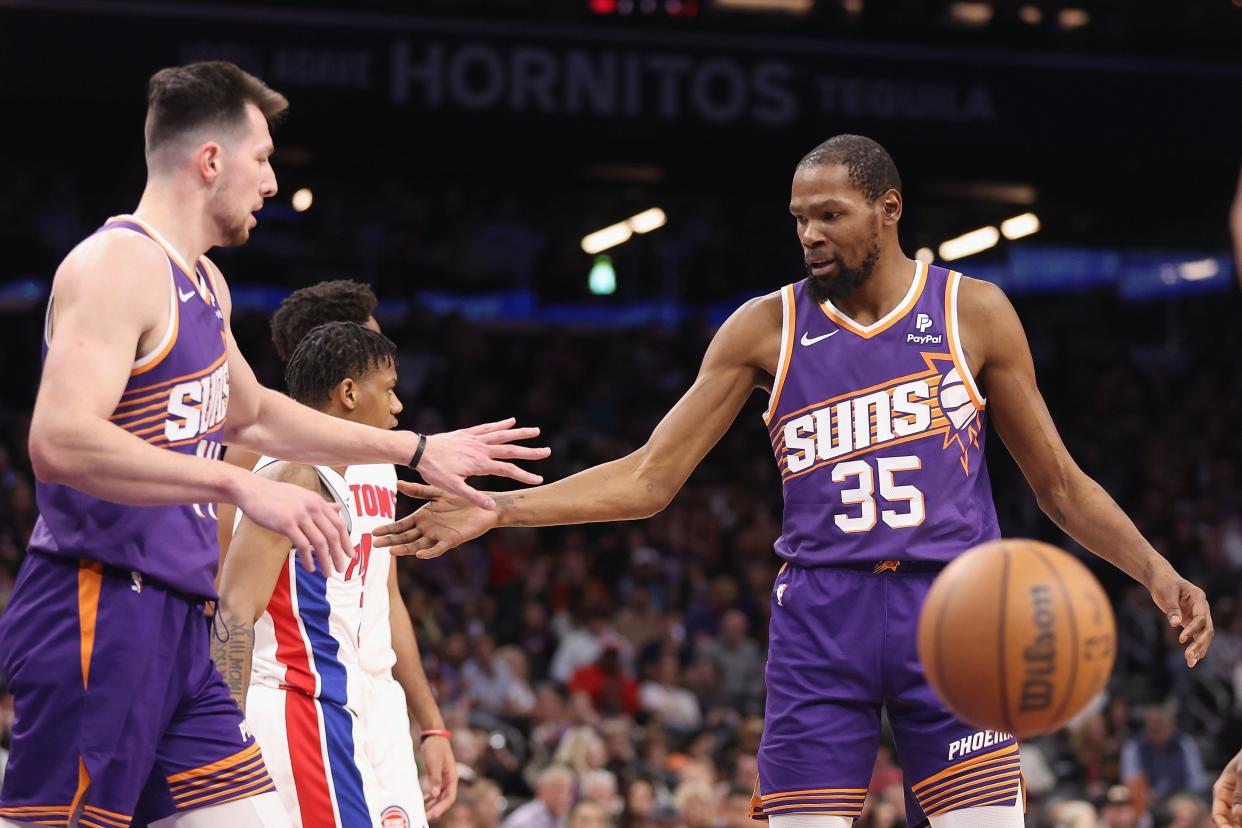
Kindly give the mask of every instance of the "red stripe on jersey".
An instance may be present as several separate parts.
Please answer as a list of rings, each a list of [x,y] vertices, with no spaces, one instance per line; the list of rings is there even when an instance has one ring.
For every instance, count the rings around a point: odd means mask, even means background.
[[[316,692],[316,677],[312,671],[307,652],[307,646],[293,609],[290,591],[290,582],[297,574],[291,570],[290,560],[286,559],[268,606],[268,612],[272,619],[276,641],[276,660],[286,668],[283,686],[313,696]]]
[[[323,753],[316,702],[313,698],[296,692],[285,692],[285,713],[289,752],[303,828],[337,828]]]

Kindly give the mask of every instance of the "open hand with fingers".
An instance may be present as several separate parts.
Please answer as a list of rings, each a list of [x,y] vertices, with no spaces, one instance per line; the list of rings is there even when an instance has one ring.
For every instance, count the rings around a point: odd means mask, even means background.
[[[1242,751],[1238,752],[1226,765],[1212,788],[1212,818],[1217,828],[1242,828]]]
[[[269,479],[260,474],[247,476],[246,486],[236,505],[256,524],[288,538],[296,551],[303,566],[309,571],[314,571],[316,558],[324,575],[335,571],[345,571],[355,554],[339,504],[326,499],[319,494],[294,484]]]
[[[1204,591],[1180,576],[1171,567],[1154,578],[1149,587],[1152,599],[1165,614],[1171,627],[1182,627],[1178,642],[1186,645],[1185,658],[1188,667],[1194,667],[1207,653],[1214,635],[1214,628],[1208,603]]]
[[[429,485],[484,509],[494,509],[494,503],[489,496],[470,487],[465,481],[470,476],[494,475],[511,478],[520,482],[535,485],[542,482],[542,477],[515,466],[510,460],[540,460],[550,455],[550,448],[512,445],[516,441],[531,439],[539,435],[540,431],[537,427],[515,428],[515,418],[426,437],[422,454],[413,467]]]
[[[448,493],[437,487],[400,481],[397,485],[400,492],[411,498],[428,501],[423,507],[397,522],[376,528],[373,532],[373,544],[379,547],[388,547],[393,555],[404,556],[413,555],[425,559],[437,557],[453,548],[494,528],[499,523],[499,513],[492,509],[481,508],[459,496]]]

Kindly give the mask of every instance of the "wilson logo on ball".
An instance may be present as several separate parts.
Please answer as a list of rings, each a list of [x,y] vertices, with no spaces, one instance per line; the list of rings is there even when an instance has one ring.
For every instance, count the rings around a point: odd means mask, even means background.
[[[1021,712],[1044,711],[1052,704],[1054,686],[1049,677],[1054,673],[1056,664],[1056,641],[1052,594],[1049,585],[1037,584],[1029,589],[1032,605],[1032,626],[1035,633],[1034,642],[1023,649],[1022,656],[1025,667],[1025,677],[1022,683],[1019,708]]]

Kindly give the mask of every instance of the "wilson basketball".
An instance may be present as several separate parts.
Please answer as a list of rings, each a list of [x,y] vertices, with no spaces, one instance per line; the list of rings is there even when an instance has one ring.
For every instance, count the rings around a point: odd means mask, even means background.
[[[1077,713],[1106,685],[1114,662],[1115,630],[1113,611],[1100,583],[1081,562],[1059,549],[1036,540],[998,540],[977,546],[950,563],[934,581],[921,612],[918,635],[918,653],[930,686],[958,717],[975,726],[1026,737],[1057,730]]]

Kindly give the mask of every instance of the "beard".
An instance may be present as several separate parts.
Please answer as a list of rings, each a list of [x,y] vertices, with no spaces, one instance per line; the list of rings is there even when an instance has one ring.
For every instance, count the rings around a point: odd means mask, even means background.
[[[250,213],[246,211],[239,212],[235,209],[231,209],[227,192],[222,192],[208,204],[208,211],[216,229],[218,241],[216,246],[225,247],[241,246],[248,241],[250,233],[249,227]]]
[[[870,278],[877,264],[880,252],[879,240],[876,236],[862,261],[855,267],[848,266],[838,258],[838,274],[834,276],[818,277],[813,274],[809,265],[806,268],[809,279],[808,288],[812,298],[818,305],[830,300],[834,304],[849,296]]]

